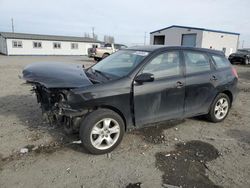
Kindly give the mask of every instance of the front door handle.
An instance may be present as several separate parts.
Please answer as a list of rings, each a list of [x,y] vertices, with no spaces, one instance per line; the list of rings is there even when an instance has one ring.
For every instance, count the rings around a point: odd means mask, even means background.
[[[210,79],[212,81],[217,81],[219,79],[215,78],[217,77],[213,75]]]
[[[177,81],[176,84],[176,88],[181,88],[185,85],[180,81]]]

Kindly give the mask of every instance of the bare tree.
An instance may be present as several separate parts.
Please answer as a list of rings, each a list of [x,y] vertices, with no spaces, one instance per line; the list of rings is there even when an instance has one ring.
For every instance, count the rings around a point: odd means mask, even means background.
[[[115,40],[113,36],[105,35],[104,38],[104,42],[107,43],[114,43],[115,41]]]
[[[94,34],[93,39],[98,40],[98,35],[96,34]]]
[[[90,34],[88,33],[84,33],[84,37],[90,38]]]

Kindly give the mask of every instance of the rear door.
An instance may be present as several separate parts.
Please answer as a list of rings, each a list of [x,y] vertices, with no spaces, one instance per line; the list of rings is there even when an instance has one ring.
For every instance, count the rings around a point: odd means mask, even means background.
[[[183,68],[182,63],[182,59],[179,51],[167,51],[159,54],[152,58],[146,65],[138,75],[142,73],[150,73],[154,75],[154,82],[146,82],[142,84],[134,83],[134,105],[135,121],[137,126],[161,121],[169,119],[177,118],[183,116],[184,108],[184,97],[185,93]]]
[[[185,80],[186,84],[185,95],[185,116],[190,116],[202,114],[207,113],[209,108],[210,104],[214,97],[215,89],[213,83],[213,78],[211,72],[213,68],[208,55],[204,52],[188,50],[183,51],[185,63],[185,75],[186,73]]]

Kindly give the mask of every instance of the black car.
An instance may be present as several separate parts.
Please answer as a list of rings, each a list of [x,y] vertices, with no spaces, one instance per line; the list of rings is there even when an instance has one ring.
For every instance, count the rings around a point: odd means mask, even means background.
[[[230,63],[222,52],[211,50],[186,47],[145,46],[130,48],[118,51],[98,63],[87,69],[83,69],[81,65],[57,63],[36,63],[28,65],[23,71],[23,77],[27,82],[32,84],[43,112],[51,122],[63,125],[67,132],[79,132],[83,146],[90,152],[94,154],[102,154],[112,151],[121,141],[125,131],[152,125],[152,123],[175,119],[205,115],[213,122],[219,122],[225,119],[236,96],[238,78],[236,70],[232,67]]]
[[[232,64],[239,63],[247,65],[250,63],[250,50],[246,49],[242,49],[240,50],[239,50],[235,53],[230,54],[229,58],[228,58],[229,60]]]

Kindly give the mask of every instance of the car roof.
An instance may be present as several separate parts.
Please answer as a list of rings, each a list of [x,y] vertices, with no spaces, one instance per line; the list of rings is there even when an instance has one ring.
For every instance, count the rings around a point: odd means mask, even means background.
[[[153,52],[159,50],[165,50],[163,49],[168,50],[192,50],[204,52],[213,53],[221,55],[223,55],[225,54],[221,51],[209,49],[203,48],[192,47],[178,46],[174,46],[158,45],[147,45],[143,46],[135,46],[127,48],[127,50],[145,51],[149,52]]]

